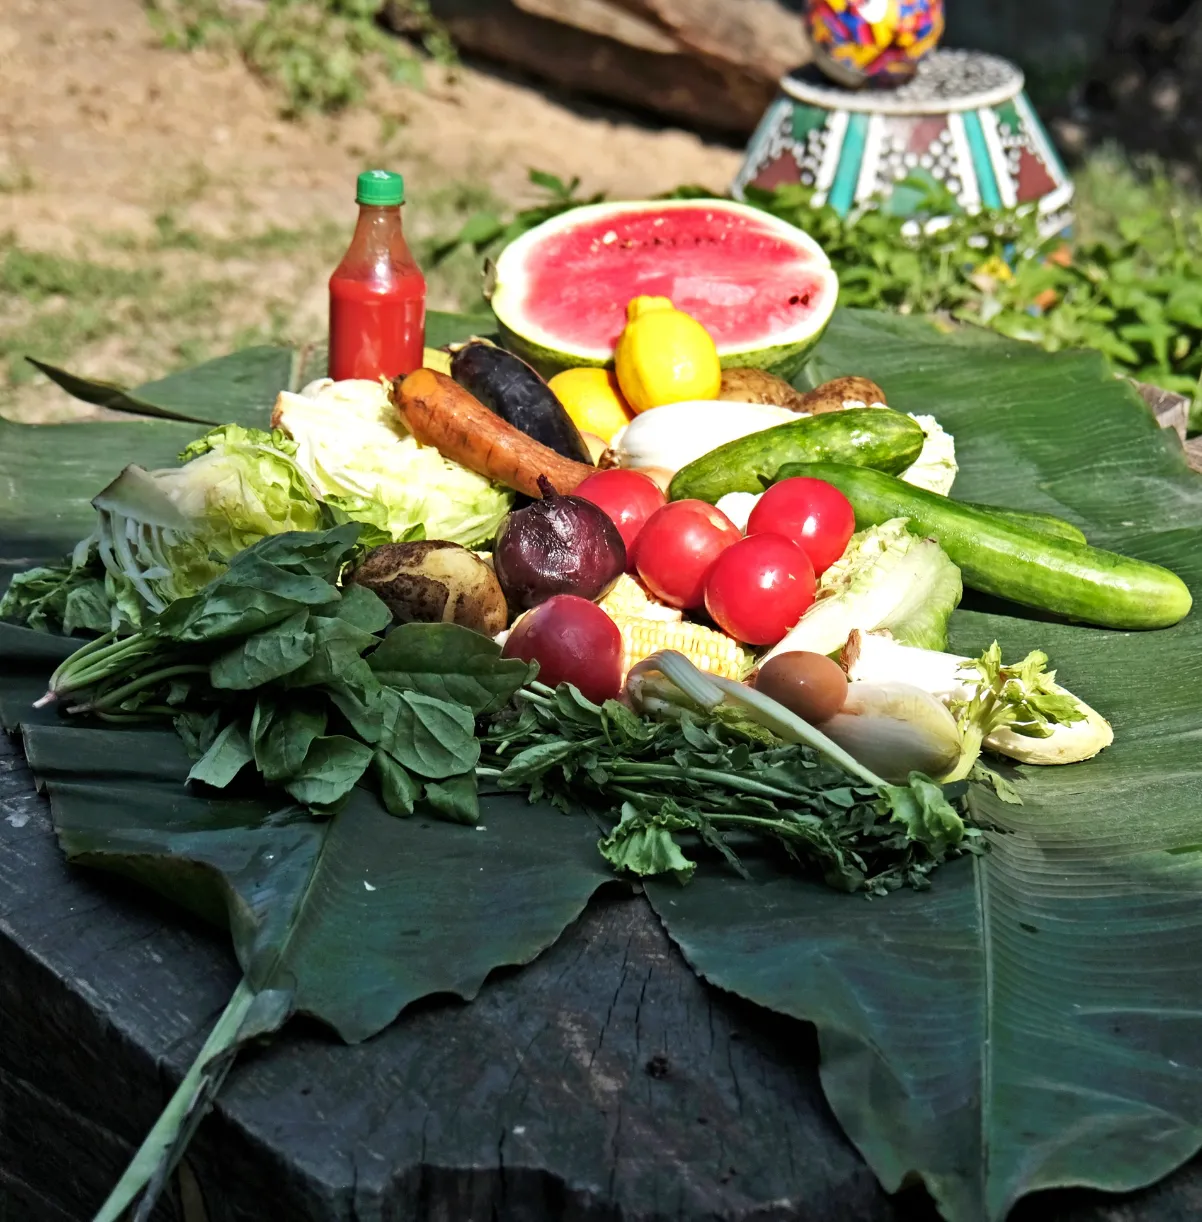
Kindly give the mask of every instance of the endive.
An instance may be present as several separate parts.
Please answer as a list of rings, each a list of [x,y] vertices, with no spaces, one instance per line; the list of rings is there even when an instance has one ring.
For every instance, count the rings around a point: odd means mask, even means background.
[[[909,645],[938,648],[946,644],[947,622],[963,595],[960,572],[935,541],[908,533],[905,519],[896,519],[854,534],[842,558],[823,573],[815,602],[783,640],[771,649],[762,661],[781,653],[801,650],[831,655],[842,648],[852,630],[870,631],[886,628]]]
[[[1113,729],[1101,715],[1055,682],[1055,672],[1045,671],[1047,656],[1037,652],[1016,666],[1003,668],[997,643],[978,660],[900,644],[887,633],[852,631],[841,658],[852,685],[901,682],[925,689],[956,714],[966,738],[1022,763],[1044,765],[1075,763],[1091,758],[1113,742]]]

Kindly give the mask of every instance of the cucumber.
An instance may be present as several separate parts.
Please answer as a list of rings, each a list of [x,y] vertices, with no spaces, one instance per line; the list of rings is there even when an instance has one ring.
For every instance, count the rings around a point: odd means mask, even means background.
[[[925,440],[921,427],[912,418],[886,408],[845,410],[800,418],[724,444],[679,470],[669,484],[668,500],[698,499],[713,504],[730,492],[760,493],[775,480],[780,469],[788,463],[837,462],[877,468],[892,473],[904,470],[918,458]]]
[[[1049,536],[1083,544],[1087,542],[1086,535],[1075,526],[1053,515],[1038,512],[1017,510],[972,502],[956,502],[969,508],[990,514]]]
[[[1155,629],[1179,623],[1190,611],[1193,598],[1182,580],[1167,569],[1072,541],[1054,538],[1012,520],[918,489],[879,471],[833,463],[792,464],[779,471],[779,478],[804,475],[821,479],[840,489],[852,504],[859,529],[897,518],[909,518],[912,530],[935,539],[960,570],[966,586],[1075,621],[1116,629]]]

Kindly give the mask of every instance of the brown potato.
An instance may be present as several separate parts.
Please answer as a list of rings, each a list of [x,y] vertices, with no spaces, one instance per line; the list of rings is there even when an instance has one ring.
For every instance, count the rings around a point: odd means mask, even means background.
[[[762,370],[751,368],[731,368],[723,370],[719,398],[723,400],[781,406],[798,412],[806,410],[801,406],[805,397],[784,380]]]
[[[885,394],[878,385],[866,378],[853,375],[838,378],[823,384],[802,396],[801,411],[811,414],[818,414],[850,408],[886,404]]]
[[[506,602],[498,580],[491,566],[466,548],[453,542],[432,540],[383,545],[371,551],[351,576],[352,581],[373,591],[384,602],[397,622],[455,623],[492,637],[505,628],[507,620]]]

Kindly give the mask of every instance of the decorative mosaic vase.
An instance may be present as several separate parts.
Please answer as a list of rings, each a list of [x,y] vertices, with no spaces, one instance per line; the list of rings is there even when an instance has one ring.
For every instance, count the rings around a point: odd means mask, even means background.
[[[760,122],[731,191],[740,200],[748,186],[766,189],[798,184],[813,188],[815,206],[828,204],[843,216],[872,199],[894,216],[913,217],[927,214],[930,188],[941,185],[955,202],[949,210],[967,213],[1037,205],[1042,233],[1048,236],[1071,229],[1073,184],[1024,92],[1023,73],[1008,61],[982,53],[940,49],[923,59],[913,80],[890,92],[836,87],[813,66],[782,78],[781,93]]]
[[[943,0],[809,0],[807,7],[807,27],[820,68],[837,84],[854,88],[865,84],[891,88],[914,77],[919,62],[935,49],[944,31]]]

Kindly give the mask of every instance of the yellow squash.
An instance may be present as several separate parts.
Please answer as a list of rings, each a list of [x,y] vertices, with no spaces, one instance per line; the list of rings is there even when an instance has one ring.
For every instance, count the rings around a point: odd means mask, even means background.
[[[615,357],[616,374],[623,394],[634,411],[640,413],[659,406],[689,400],[714,400],[720,394],[722,371],[714,340],[699,322],[684,312],[677,310],[668,298],[640,297],[629,302],[627,324],[618,342]]]

